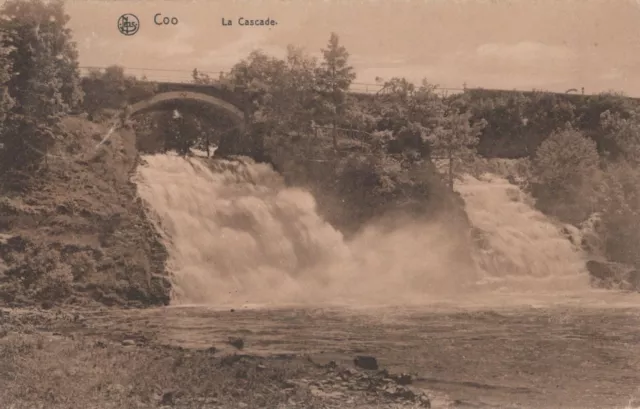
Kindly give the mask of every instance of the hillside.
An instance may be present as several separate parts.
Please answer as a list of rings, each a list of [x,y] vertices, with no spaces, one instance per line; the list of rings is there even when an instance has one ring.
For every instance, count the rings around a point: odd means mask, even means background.
[[[34,302],[83,304],[97,302],[108,305],[122,305],[135,306],[168,304],[170,287],[165,271],[166,251],[146,217],[134,183],[129,181],[138,161],[134,134],[124,129],[112,133],[104,145],[97,146],[110,129],[105,125],[97,125],[77,116],[63,119],[61,134],[55,148],[48,153],[47,163],[27,189],[14,189],[6,179],[0,191],[0,300],[10,305],[30,304]]]

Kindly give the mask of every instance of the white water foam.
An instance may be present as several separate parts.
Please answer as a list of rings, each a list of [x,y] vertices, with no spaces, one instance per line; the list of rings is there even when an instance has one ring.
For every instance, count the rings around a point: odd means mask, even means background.
[[[511,292],[515,290],[579,291],[590,290],[588,275],[585,265],[585,256],[579,248],[573,245],[561,231],[562,225],[551,220],[542,213],[534,208],[533,200],[525,194],[516,186],[501,178],[488,174],[478,179],[466,174],[456,188],[465,201],[467,213],[473,225],[479,233],[480,246],[474,253],[484,278],[483,283],[497,289],[501,288]]]
[[[174,304],[212,304],[243,303],[268,305],[295,303],[376,304],[400,304],[479,299],[484,291],[585,291],[589,285],[581,254],[560,232],[559,227],[535,210],[516,187],[501,179],[492,178],[478,179],[467,177],[456,187],[466,201],[467,211],[473,225],[482,232],[484,248],[474,252],[477,268],[468,265],[464,251],[472,252],[447,223],[406,221],[390,231],[371,226],[349,241],[318,215],[313,197],[306,191],[285,187],[281,177],[268,166],[247,161],[241,162],[161,155],[144,157],[147,164],[139,167],[138,186],[140,194],[159,217],[168,243],[174,286]]]

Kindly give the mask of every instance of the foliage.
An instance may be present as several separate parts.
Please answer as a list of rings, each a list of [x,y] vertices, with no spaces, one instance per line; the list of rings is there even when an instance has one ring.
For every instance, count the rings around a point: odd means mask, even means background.
[[[533,192],[538,201],[538,205],[542,210],[567,222],[576,223],[582,222],[591,214],[597,210],[597,205],[601,183],[600,161],[595,142],[587,138],[579,131],[568,125],[565,129],[554,132],[543,142],[537,150],[533,162]]]
[[[349,54],[344,46],[340,46],[339,39],[336,33],[331,33],[327,48],[322,50],[323,60],[320,66],[316,68],[316,89],[318,93],[318,103],[315,117],[320,124],[325,125],[331,125],[332,129],[332,139],[334,150],[338,151],[337,133],[335,128],[339,125],[339,118],[343,117],[345,113],[347,104],[347,93],[350,86],[356,76],[353,69],[348,63]]]
[[[156,86],[152,83],[140,80],[133,76],[127,76],[122,67],[114,65],[106,68],[103,73],[98,70],[92,70],[82,81],[82,86],[85,93],[84,104],[84,110],[89,114],[89,118],[96,119],[98,114],[108,109],[117,110],[122,110],[129,103],[135,102],[152,96],[156,91]]]
[[[4,56],[10,63],[12,74],[7,84],[8,93],[16,101],[7,117],[0,141],[4,144],[2,164],[6,167],[23,168],[31,168],[39,163],[55,139],[55,131],[60,118],[78,106],[82,98],[82,92],[79,86],[77,51],[71,37],[71,32],[66,26],[70,17],[65,14],[63,3],[59,1],[46,3],[40,0],[19,1],[11,0],[4,3],[0,12],[1,17],[0,28],[2,35],[0,48],[9,52]]]
[[[455,213],[458,204],[447,190],[429,161],[407,160],[403,158],[382,153],[370,155],[364,155],[355,153],[341,159],[330,174],[336,182],[332,193],[341,199],[340,211],[327,216],[331,221],[346,228],[347,232],[352,231],[369,222],[380,220],[381,217],[400,214],[417,218],[435,217],[446,211]]]
[[[234,66],[230,73],[221,80],[222,85],[233,90],[242,90],[248,100],[253,101],[253,115],[255,123],[259,124],[271,135],[284,135],[309,129],[312,112],[310,104],[313,99],[313,73],[316,63],[314,59],[309,57],[300,49],[289,46],[286,60],[282,60],[269,56],[259,51],[253,52],[244,60]]]
[[[317,62],[302,50],[291,46],[288,50],[287,58],[283,60],[268,56],[260,51],[256,51],[234,66],[230,73],[220,79],[219,85],[229,90],[243,94],[244,99],[251,103],[252,126],[250,132],[241,138],[236,137],[232,130],[224,131],[221,141],[220,152],[225,153],[230,150],[250,153],[254,157],[263,157],[265,148],[274,154],[290,147],[300,146],[298,142],[302,137],[311,135],[316,94],[314,88],[314,73]]]
[[[241,89],[254,103],[254,133],[263,133],[269,155],[290,183],[303,184],[316,192],[322,208],[334,208],[328,218],[340,226],[361,224],[376,216],[413,203],[445,202],[447,198],[425,193],[440,189],[441,182],[434,168],[427,165],[432,149],[445,150],[452,161],[462,159],[473,150],[482,121],[472,122],[469,113],[450,109],[435,91],[436,87],[424,80],[418,87],[403,78],[393,78],[385,83],[384,92],[374,99],[364,102],[348,95],[348,90],[355,76],[348,62],[349,55],[336,34],[332,34],[320,64],[299,48],[289,47],[287,57],[281,60],[257,51],[236,65],[219,83],[230,89]],[[343,204],[338,212],[329,202],[339,197]],[[417,172],[421,177],[409,176]]]
[[[492,157],[531,157],[542,141],[557,129],[564,126],[567,122],[574,123],[576,118],[575,107],[572,102],[554,94],[542,92],[534,92],[525,94],[520,92],[502,93],[486,93],[476,90],[470,90],[461,96],[451,97],[452,103],[463,104],[473,113],[474,120],[486,119],[486,125],[480,137],[479,151],[482,155]]]
[[[615,159],[621,159],[636,166],[640,165],[640,110],[628,110],[627,117],[619,112],[612,112],[608,110],[601,114],[601,122],[604,133],[604,140],[608,142],[610,152]]]
[[[454,175],[456,164],[459,160],[471,161],[474,157],[476,147],[479,142],[479,136],[482,130],[486,125],[486,121],[482,120],[476,123],[471,123],[472,114],[469,112],[460,113],[454,111],[447,114],[443,119],[440,126],[435,131],[430,138],[431,148],[436,156],[448,159],[448,181],[451,188],[453,187]]]
[[[630,112],[637,108],[638,103],[626,97],[622,94],[607,92],[580,98],[576,103],[576,119],[575,123],[576,127],[582,130],[592,132],[598,132],[601,121],[602,114],[607,111],[613,114],[620,114],[623,118],[627,118]],[[589,135],[589,136],[597,138],[597,135]]]
[[[380,96],[379,101],[374,108],[374,114],[378,119],[376,126],[376,131],[390,131],[393,135],[387,148],[390,153],[397,154],[408,152],[414,156],[422,158],[430,156],[430,145],[437,127],[442,125],[442,119],[446,108],[441,100],[435,92],[435,87],[425,81],[417,88],[404,78],[393,78],[384,84],[384,94]]]
[[[602,197],[603,207],[602,222],[604,226],[605,235],[604,239],[606,255],[611,260],[640,266],[640,186],[638,182],[640,178],[640,168],[625,161],[607,163],[605,175],[605,190]]]
[[[28,294],[28,298],[43,301],[57,302],[64,301],[67,297],[71,295],[73,278],[71,267],[63,263],[60,258],[60,254],[56,251],[35,247],[29,250],[29,252],[21,257],[21,263],[8,271],[7,276],[13,283],[18,285],[14,288],[15,294],[12,295],[6,294],[5,297],[12,297],[20,293]]]
[[[196,84],[202,85],[211,84],[215,82],[210,76],[204,73],[199,72],[197,69],[193,69],[192,75],[193,83]]]

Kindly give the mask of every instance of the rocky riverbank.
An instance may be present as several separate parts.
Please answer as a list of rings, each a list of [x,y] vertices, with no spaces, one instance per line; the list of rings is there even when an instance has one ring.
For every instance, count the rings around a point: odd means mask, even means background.
[[[431,408],[430,396],[424,391],[411,386],[411,377],[406,374],[394,375],[383,369],[369,370],[353,366],[338,365],[334,362],[319,363],[304,355],[278,355],[269,357],[245,354],[237,346],[219,345],[204,349],[189,349],[159,344],[148,338],[134,336],[118,339],[95,332],[80,310],[0,310],[0,366],[4,369],[0,381],[0,406],[16,409],[42,407],[54,409],[117,408],[203,408],[289,408],[322,409],[351,407],[382,408]]]

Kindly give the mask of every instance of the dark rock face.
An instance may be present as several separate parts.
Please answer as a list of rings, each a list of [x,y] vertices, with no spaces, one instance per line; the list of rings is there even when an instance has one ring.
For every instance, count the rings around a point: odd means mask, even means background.
[[[636,270],[633,266],[626,265],[621,263],[589,260],[586,265],[590,275],[592,285],[597,288],[616,289],[631,291],[640,291],[640,271]]]

